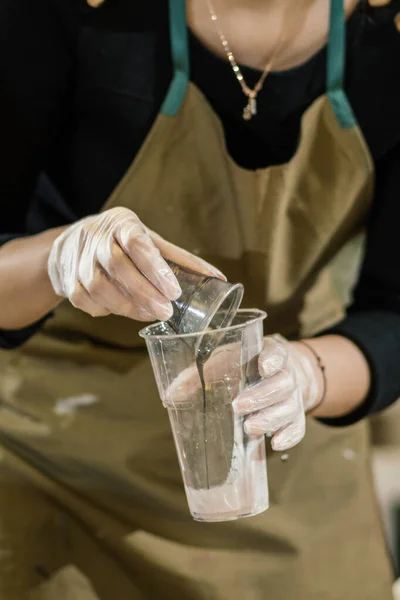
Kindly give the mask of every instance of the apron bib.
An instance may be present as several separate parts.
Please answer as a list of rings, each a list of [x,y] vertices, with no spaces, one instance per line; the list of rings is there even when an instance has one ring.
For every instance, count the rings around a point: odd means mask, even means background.
[[[112,316],[95,320],[64,302],[57,310],[54,318],[20,350],[0,353],[0,439],[4,466],[43,493],[37,520],[31,523],[38,549],[50,572],[72,563],[89,579],[92,594],[102,600],[265,600],[390,600],[392,577],[371,482],[366,424],[340,429],[331,429],[309,418],[306,439],[292,451],[286,463],[269,450],[268,467],[271,508],[259,516],[230,523],[204,524],[193,522],[188,512],[167,415],[159,399],[146,351],[137,333],[142,324]],[[332,0],[327,69],[327,92],[304,113],[298,150],[287,164],[251,171],[238,166],[227,153],[221,122],[201,92],[190,82],[185,0],[170,0],[170,26],[174,76],[161,110],[137,157],[103,208],[123,205],[137,212],[145,224],[174,243],[200,255],[223,270],[230,281],[242,281],[245,286],[244,305],[268,309],[267,333],[278,332],[291,338],[312,335],[343,317],[361,257],[361,236],[373,193],[372,161],[342,87],[345,56],[345,24],[342,0]],[[12,510],[23,507],[28,498],[18,485]],[[40,584],[40,572],[22,579],[27,590]],[[75,587],[74,600],[91,600],[90,594]],[[50,600],[59,600],[57,593],[45,592]],[[32,505],[40,504],[37,490]],[[62,535],[54,523],[63,523]],[[16,590],[15,600],[26,598]]]

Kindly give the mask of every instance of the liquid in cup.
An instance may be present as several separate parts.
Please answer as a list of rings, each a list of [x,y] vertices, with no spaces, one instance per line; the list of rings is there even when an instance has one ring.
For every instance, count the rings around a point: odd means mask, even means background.
[[[244,430],[244,417],[236,415],[233,410],[232,402],[243,389],[255,384],[259,380],[258,367],[258,358],[263,346],[263,321],[266,315],[262,310],[238,310],[230,327],[189,334],[176,334],[168,323],[158,323],[145,328],[139,333],[146,341],[161,399],[168,412],[190,511],[194,519],[201,521],[227,521],[257,514],[268,508],[268,494],[265,440],[264,435],[250,436]]]

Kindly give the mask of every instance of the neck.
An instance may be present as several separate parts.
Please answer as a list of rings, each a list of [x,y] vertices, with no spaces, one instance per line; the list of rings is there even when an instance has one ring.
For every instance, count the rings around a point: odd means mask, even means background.
[[[258,10],[266,13],[280,9],[284,6],[295,7],[299,7],[307,5],[307,0],[213,0],[216,11],[221,10],[225,11],[231,9]]]
[[[223,6],[225,8],[233,8],[240,7],[248,9],[257,7],[258,8],[263,8],[267,10],[272,7],[278,6],[282,6],[282,0],[218,0],[217,3],[219,6]],[[299,0],[287,0],[292,4],[299,4]]]
[[[237,62],[263,71],[272,55],[273,59],[273,70],[285,70],[302,64],[326,44],[329,27],[330,0],[210,0],[218,19],[218,24],[226,38]],[[226,59],[226,55],[219,36],[207,6],[208,0],[187,0],[188,14],[188,23],[194,33],[211,51]],[[344,0],[346,15],[349,16],[360,0]]]

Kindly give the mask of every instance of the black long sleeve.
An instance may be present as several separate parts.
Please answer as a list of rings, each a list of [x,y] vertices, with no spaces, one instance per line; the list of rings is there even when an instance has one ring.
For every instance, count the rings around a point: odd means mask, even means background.
[[[26,219],[39,173],[46,167],[65,113],[68,72],[71,67],[71,60],[65,38],[66,19],[62,25],[56,11],[55,2],[50,0],[19,0],[15,1],[3,0],[0,4],[0,96],[0,127],[2,143],[2,160],[0,170],[0,196],[2,206],[0,232],[3,242],[10,238],[10,234],[22,234],[26,232]]]
[[[372,377],[372,386],[368,397],[362,405],[350,414],[340,419],[326,419],[325,422],[334,425],[348,425],[359,420],[368,414],[376,413],[394,402],[400,395],[400,254],[399,250],[400,238],[400,189],[399,184],[400,162],[400,143],[377,164],[375,199],[369,221],[365,258],[358,283],[354,293],[354,301],[346,318],[328,331],[323,333],[332,333],[342,335],[350,339],[360,347],[370,364]]]

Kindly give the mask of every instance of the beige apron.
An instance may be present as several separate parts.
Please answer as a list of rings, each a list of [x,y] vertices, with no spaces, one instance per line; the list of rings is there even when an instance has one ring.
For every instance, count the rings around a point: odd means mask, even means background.
[[[0,597],[5,600],[39,599],[44,600],[201,600],[390,600],[391,576],[371,483],[365,424],[333,430],[309,418],[306,439],[291,452],[287,463],[270,451],[268,461],[271,508],[257,517],[221,524],[194,523],[188,512],[167,416],[158,397],[147,354],[137,334],[140,325],[120,317],[93,319],[64,302],[44,329],[20,350],[0,353],[0,431],[1,451],[0,506],[3,515],[0,531]],[[342,0],[332,0],[326,95],[318,98],[303,116],[301,137],[296,154],[287,164],[252,171],[239,167],[227,153],[221,123],[200,91],[188,79],[187,35],[184,0],[170,0],[171,48],[176,72],[161,111],[137,157],[104,208],[122,205],[136,211],[145,224],[175,243],[218,265],[232,281],[243,281],[246,290],[245,305],[268,309],[267,330],[293,337],[312,334],[341,318],[356,269],[359,245],[356,239],[365,222],[374,188],[371,160],[342,88],[344,57],[344,20]]]

